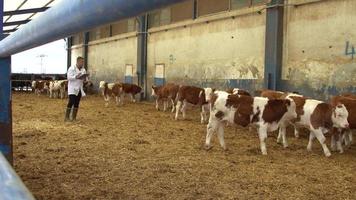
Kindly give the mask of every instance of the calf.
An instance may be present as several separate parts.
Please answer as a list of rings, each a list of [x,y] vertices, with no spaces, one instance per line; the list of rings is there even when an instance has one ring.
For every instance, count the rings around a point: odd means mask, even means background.
[[[338,104],[334,106],[330,104],[325,103],[321,101],[311,99],[307,99],[303,97],[291,96],[290,98],[294,100],[295,102],[300,101],[300,105],[303,105],[302,109],[298,105],[297,112],[298,116],[294,119],[289,121],[295,126],[308,128],[310,130],[309,141],[307,148],[308,152],[312,150],[312,143],[316,136],[323,149],[325,156],[329,157],[331,154],[325,142],[325,138],[324,134],[331,130],[333,127],[338,128],[346,128],[350,125],[347,120],[348,112],[343,104]],[[281,134],[284,141],[285,139],[286,126],[281,126],[280,134]]]
[[[34,90],[35,94],[40,95],[43,91],[47,91],[48,94],[49,92],[49,86],[50,82],[46,80],[34,80],[36,81],[32,81],[32,89]]]
[[[349,124],[349,126],[346,130],[346,128],[334,128],[332,134],[331,146],[332,150],[339,150],[340,153],[343,153],[342,140],[345,140],[345,144],[348,148],[350,144],[351,145],[353,139],[352,138],[352,134],[351,129],[356,129],[356,99],[354,98],[348,98],[353,96],[346,97],[342,96],[334,96],[336,97],[332,97],[330,101],[333,106],[340,105],[338,104],[343,104],[346,108],[349,114],[347,120]]]
[[[49,85],[49,94],[50,98],[56,97],[60,97],[61,99],[65,98],[67,85],[68,85],[68,81],[66,80],[57,80],[55,81],[51,81]]]
[[[187,118],[186,117],[186,111],[188,104],[195,105],[201,107],[201,123],[205,122],[207,117],[206,114],[207,110],[209,110],[209,106],[207,101],[206,100],[205,92],[203,88],[201,88],[193,86],[180,86],[177,96],[176,100],[177,102],[176,109],[175,120],[178,120],[179,111],[181,111],[183,115],[183,119]]]
[[[83,88],[85,93],[88,94],[93,94],[94,92],[93,93],[94,86],[93,82],[89,81],[85,81],[83,84]]]
[[[132,102],[136,102],[135,96],[140,93],[142,92],[142,88],[134,84],[126,83],[120,83],[121,91],[122,92],[120,96],[120,99],[123,98],[122,99],[121,103],[123,104],[123,99],[125,95],[130,95],[131,99]]]
[[[122,92],[121,91],[122,89],[120,84],[118,83],[107,83],[104,81],[100,81],[99,85],[99,89],[101,90],[102,95],[104,98],[105,102],[105,106],[108,106],[111,97],[115,97],[116,105],[119,105],[120,101],[120,96]]]
[[[243,95],[233,95],[226,92],[215,92],[212,101],[212,109],[210,114],[209,123],[207,126],[207,132],[205,145],[207,149],[211,149],[210,144],[211,138],[214,132],[217,131],[220,144],[224,150],[226,147],[224,140],[224,130],[223,125],[227,122],[245,127],[251,124],[257,125],[260,142],[261,151],[263,155],[267,155],[266,142],[268,131],[274,131],[278,129],[279,125],[285,121],[296,117],[295,104],[292,100],[284,99],[275,99],[271,100],[261,97],[254,97]]]
[[[163,86],[152,86],[152,96],[156,97],[156,109],[159,110],[159,101],[161,100],[163,101],[164,109],[163,109],[165,112],[168,106],[170,101],[172,105],[172,112],[174,112],[175,106],[174,101],[177,95],[179,89],[179,85],[171,84],[173,83],[169,83]]]

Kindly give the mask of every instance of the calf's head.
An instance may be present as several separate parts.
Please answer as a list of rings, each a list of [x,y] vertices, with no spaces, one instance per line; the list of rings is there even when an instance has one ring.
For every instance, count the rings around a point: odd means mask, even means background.
[[[332,120],[334,127],[339,128],[347,128],[349,127],[349,123],[347,119],[349,114],[344,104],[338,104],[333,108],[332,119]]]

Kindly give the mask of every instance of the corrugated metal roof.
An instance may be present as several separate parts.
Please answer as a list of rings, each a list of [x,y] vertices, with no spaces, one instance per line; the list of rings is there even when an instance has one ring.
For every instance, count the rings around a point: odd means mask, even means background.
[[[22,10],[29,9],[46,7],[50,7],[54,5],[56,3],[60,1],[61,0],[4,0],[4,10],[5,12],[10,11]],[[28,14],[22,14],[5,16],[3,17],[3,21],[4,23],[8,23],[22,21],[31,20],[39,16],[42,13],[36,12]],[[15,30],[19,28],[19,27],[24,25],[11,25],[9,26],[4,26],[3,30],[6,32],[7,31]]]

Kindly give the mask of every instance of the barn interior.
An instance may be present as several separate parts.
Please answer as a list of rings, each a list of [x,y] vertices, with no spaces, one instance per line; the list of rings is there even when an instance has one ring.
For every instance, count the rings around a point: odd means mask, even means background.
[[[255,128],[228,125],[224,131],[228,150],[221,150],[217,136],[213,138],[213,148],[209,150],[204,149],[207,125],[200,123],[199,107],[188,108],[188,117],[184,120],[174,120],[174,113],[157,111],[151,93],[151,86],[162,86],[170,83],[222,90],[229,88],[241,88],[255,95],[256,91],[263,89],[298,93],[310,98],[327,102],[334,96],[345,93],[356,94],[356,68],[354,44],[356,40],[355,21],[356,0],[132,0],[128,1],[44,0],[37,4],[32,0],[19,0],[17,9],[5,10],[6,0],[0,0],[0,14],[3,18],[0,27],[0,198],[6,199],[356,199],[356,149],[354,144],[343,153],[333,152],[330,158],[324,157],[321,146],[315,143],[312,153],[306,150],[310,131],[302,130],[299,138],[295,138],[291,126],[287,132],[289,147],[285,148],[276,142],[278,132],[268,133],[268,156],[261,156],[258,136]],[[94,91],[82,100],[77,122],[63,123],[63,115],[67,99],[50,98],[45,94],[35,95],[30,87],[33,80],[57,80],[66,79],[66,74],[21,74],[11,72],[11,57],[15,54],[59,39],[66,40],[67,68],[75,64],[78,56],[83,57]],[[99,89],[100,81],[135,84],[141,87],[143,92],[138,95],[136,104],[128,101],[122,106],[116,106],[112,100],[107,107]],[[326,143],[330,145],[330,135],[326,134]]]

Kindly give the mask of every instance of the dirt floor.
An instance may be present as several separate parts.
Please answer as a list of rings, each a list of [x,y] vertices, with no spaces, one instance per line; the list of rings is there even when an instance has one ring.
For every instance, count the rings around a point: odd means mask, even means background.
[[[296,139],[289,133],[289,148],[285,149],[276,143],[276,134],[270,134],[267,143],[268,157],[260,154],[257,132],[249,132],[248,129],[227,127],[225,137],[229,150],[225,152],[220,148],[216,134],[213,139],[214,148],[206,152],[203,147],[205,139],[205,125],[201,125],[198,111],[189,111],[188,120],[173,121],[173,114],[156,111],[153,104],[145,103],[128,104],[122,107],[117,107],[112,104],[105,108],[102,98],[92,96],[82,100],[77,123],[63,123],[66,100],[50,99],[44,96],[38,97],[32,94],[24,94],[14,93],[13,98],[14,155],[16,170],[37,199],[166,199],[356,199],[356,145],[353,146],[343,154],[335,153],[329,158],[324,158],[320,145],[315,141],[312,153],[306,151],[307,135],[302,133],[302,139]]]

